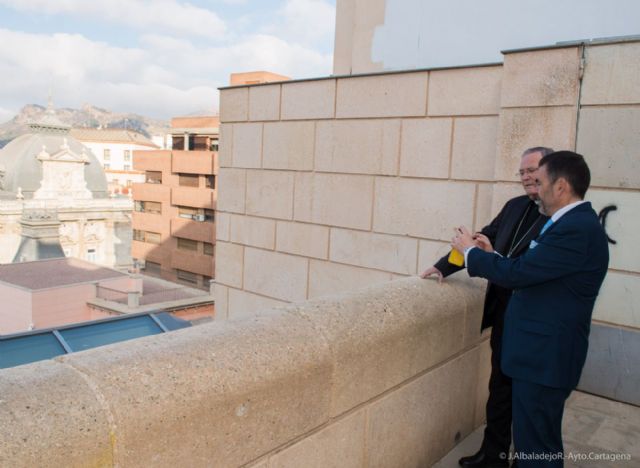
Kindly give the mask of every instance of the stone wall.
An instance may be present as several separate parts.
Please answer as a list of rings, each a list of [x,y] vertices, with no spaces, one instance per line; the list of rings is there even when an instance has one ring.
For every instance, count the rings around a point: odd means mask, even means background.
[[[482,289],[454,280],[440,287],[435,282],[409,278],[355,292],[265,311],[260,317],[243,320],[218,322],[121,343],[0,371],[0,466],[23,467],[43,466],[200,467],[231,467],[243,465],[266,467],[387,467],[430,466],[482,422],[488,375],[488,345],[479,334]]]
[[[286,82],[277,84],[223,88],[221,94],[220,194],[218,200],[216,263],[216,307],[218,319],[237,318],[276,304],[299,301],[419,273],[447,251],[452,227],[461,224],[478,229],[491,220],[507,199],[523,193],[516,174],[521,151],[534,145],[581,151],[589,161],[593,174],[593,185],[587,196],[597,211],[614,204],[619,208],[608,216],[607,232],[618,243],[611,246],[611,268],[594,313],[594,327],[605,326],[615,335],[621,326],[632,328],[635,342],[619,348],[609,367],[610,389],[595,392],[633,402],[628,393],[640,383],[638,373],[624,370],[640,367],[638,353],[628,353],[629,347],[640,346],[640,316],[636,311],[640,286],[640,255],[635,247],[640,211],[640,90],[640,41],[582,44],[507,52],[503,65],[413,71]],[[605,348],[596,346],[585,374],[597,382]]]

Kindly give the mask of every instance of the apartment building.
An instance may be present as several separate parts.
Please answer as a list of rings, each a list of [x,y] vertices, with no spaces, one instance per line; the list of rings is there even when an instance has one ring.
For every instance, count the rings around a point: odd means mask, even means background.
[[[133,230],[132,257],[140,266],[143,273],[208,290],[214,271],[215,215],[218,135],[219,121],[217,116],[181,117],[172,119],[171,130],[173,150],[159,150],[133,151],[133,169],[144,173],[144,182],[133,184],[134,209],[132,223]]]
[[[108,185],[108,190],[111,195],[123,194],[129,196],[132,184],[144,181],[144,173],[133,170],[132,160],[133,152],[139,150],[160,149],[158,145],[140,133],[125,129],[109,129],[75,128],[70,131],[71,135],[90,149],[103,167]]]

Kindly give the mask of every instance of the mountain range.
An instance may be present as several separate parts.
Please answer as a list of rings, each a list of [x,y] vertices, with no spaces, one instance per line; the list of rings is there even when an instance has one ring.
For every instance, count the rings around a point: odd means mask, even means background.
[[[80,109],[62,108],[53,110],[57,117],[64,123],[76,128],[124,128],[138,132],[148,137],[152,135],[165,135],[169,128],[169,122],[130,113],[115,113],[85,103]],[[29,104],[24,106],[14,118],[0,125],[0,148],[4,147],[12,139],[28,131],[28,124],[41,119],[46,111],[45,107],[35,104]]]

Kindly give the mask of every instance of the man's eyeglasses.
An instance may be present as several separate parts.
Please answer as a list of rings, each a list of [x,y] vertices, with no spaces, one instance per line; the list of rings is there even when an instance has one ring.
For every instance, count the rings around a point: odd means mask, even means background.
[[[537,172],[538,168],[536,167],[534,168],[528,168],[519,170],[515,175],[518,176],[522,177],[526,174],[532,175],[533,174]]]

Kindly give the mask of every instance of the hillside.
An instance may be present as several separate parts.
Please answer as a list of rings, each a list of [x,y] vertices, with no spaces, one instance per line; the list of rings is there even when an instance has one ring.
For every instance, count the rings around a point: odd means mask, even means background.
[[[55,109],[56,116],[63,122],[73,127],[104,128],[125,128],[139,132],[148,137],[167,133],[169,126],[169,122],[145,117],[137,114],[129,114],[115,113],[85,103],[80,110],[67,108]],[[28,128],[28,123],[39,120],[46,111],[45,107],[35,104],[30,104],[23,107],[19,113],[12,119],[0,125],[0,148],[4,147],[7,143],[17,136],[26,132]]]

